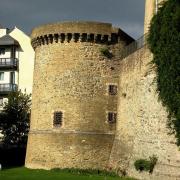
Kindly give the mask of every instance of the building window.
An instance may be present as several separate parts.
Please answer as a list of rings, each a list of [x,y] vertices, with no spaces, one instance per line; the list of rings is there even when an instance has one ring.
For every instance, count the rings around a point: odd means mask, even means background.
[[[108,88],[109,95],[117,95],[117,85],[109,85]]]
[[[15,84],[15,72],[10,72],[10,82],[11,84]]]
[[[0,108],[4,107],[3,106],[3,98],[0,98]]]
[[[53,125],[54,127],[58,127],[62,126],[62,122],[63,114],[61,111],[57,111],[55,112],[54,113]]]
[[[115,123],[116,123],[117,117],[117,113],[113,112],[108,112],[108,121],[110,124]]]
[[[0,72],[0,81],[3,81],[4,79],[4,72]]]
[[[0,55],[4,55],[5,53],[5,48],[0,48]]]

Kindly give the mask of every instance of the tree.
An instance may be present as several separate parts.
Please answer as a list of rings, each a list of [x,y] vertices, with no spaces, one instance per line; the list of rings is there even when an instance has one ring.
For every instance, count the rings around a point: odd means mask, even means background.
[[[16,91],[9,94],[8,98],[8,102],[6,104],[1,114],[0,112],[0,130],[2,131],[3,137],[3,141],[4,145],[26,145],[27,141],[27,137],[29,129],[30,116],[30,112],[31,98],[30,100],[31,95],[24,94],[20,91]]]
[[[177,144],[180,145],[180,0],[167,0],[159,10],[157,14],[153,18],[151,23],[149,36],[148,41],[150,49],[154,55],[153,63],[156,65],[157,73],[157,89],[159,93],[159,96],[163,103],[167,108],[169,115],[169,121],[168,123],[176,135],[177,140]]]

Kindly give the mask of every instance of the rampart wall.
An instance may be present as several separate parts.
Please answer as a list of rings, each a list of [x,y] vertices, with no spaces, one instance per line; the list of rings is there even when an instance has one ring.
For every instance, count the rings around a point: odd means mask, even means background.
[[[47,169],[58,168],[73,168],[111,169],[123,174],[126,172],[129,176],[144,180],[156,179],[175,180],[180,179],[180,154],[174,136],[167,127],[168,115],[165,108],[158,99],[158,95],[156,91],[156,74],[155,69],[151,63],[153,57],[146,45],[122,60],[120,59],[123,48],[128,44],[134,40],[118,28],[113,28],[110,24],[104,23],[82,22],[70,23],[66,23],[42,26],[33,30],[32,35],[32,44],[35,50],[35,57],[34,82],[32,100],[31,126],[28,141],[26,160],[26,167]],[[139,173],[135,169],[134,162],[139,159],[147,159],[153,155],[157,156],[158,160],[152,175],[146,172]],[[54,118],[53,113],[61,110],[63,114],[62,123],[60,127],[54,126],[53,121]],[[116,123],[108,123],[107,118],[108,112],[116,112],[118,115]],[[118,93],[114,95],[110,95],[108,91],[109,84],[113,84],[118,86]],[[102,49],[106,49],[113,54],[112,58],[105,57],[101,52]]]
[[[167,127],[167,121],[168,123],[166,108],[162,106],[161,101],[158,100],[158,95],[156,91],[156,83],[155,79],[156,75],[155,69],[151,63],[153,57],[146,45],[142,48],[130,55],[121,62],[120,69],[119,83],[118,112],[118,120],[116,130],[116,135],[110,159],[110,166],[120,172],[126,171],[130,176],[145,180],[146,179],[163,179],[167,180],[172,179],[180,179],[180,153],[173,133],[172,135]],[[135,170],[134,163],[137,160],[142,158],[147,159],[153,155],[157,156],[158,160],[152,176],[148,173],[139,173]]]

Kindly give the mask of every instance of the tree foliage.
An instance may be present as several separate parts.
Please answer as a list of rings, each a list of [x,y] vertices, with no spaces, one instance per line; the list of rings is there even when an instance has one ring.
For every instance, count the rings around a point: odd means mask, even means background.
[[[169,121],[168,123],[172,129],[175,133],[177,138],[177,144],[180,145],[180,0],[168,0],[160,7],[158,12],[153,18],[151,23],[149,36],[148,38],[148,42],[150,49],[154,55],[153,63],[157,66],[157,84],[158,88],[159,96],[163,103],[167,108],[169,115]]]
[[[31,98],[30,100],[31,95],[24,94],[20,91],[16,91],[9,94],[8,98],[8,102],[6,104],[1,114],[0,112],[0,130],[2,131],[3,137],[3,143],[6,145],[26,145],[27,139],[27,135],[29,130],[30,112]]]

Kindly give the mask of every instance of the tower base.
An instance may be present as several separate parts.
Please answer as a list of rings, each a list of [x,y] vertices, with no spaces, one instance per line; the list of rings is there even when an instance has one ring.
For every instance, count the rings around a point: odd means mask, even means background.
[[[89,132],[53,132],[49,131],[49,132],[38,131],[36,132],[31,132],[29,135],[25,166],[29,168],[35,169],[39,169],[68,168],[94,169],[103,169],[107,168],[110,155],[114,139],[114,134],[108,134]]]

